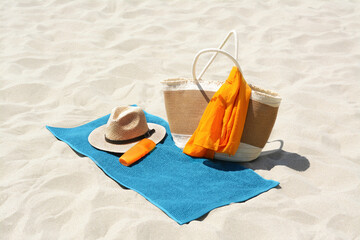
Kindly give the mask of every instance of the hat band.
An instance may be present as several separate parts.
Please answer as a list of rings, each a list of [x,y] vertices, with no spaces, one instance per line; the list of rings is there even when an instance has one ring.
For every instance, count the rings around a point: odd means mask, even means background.
[[[131,139],[123,140],[112,140],[107,138],[105,134],[104,136],[107,143],[108,142],[112,144],[126,144],[135,142],[141,140],[145,138],[151,137],[154,132],[155,134],[155,129],[149,129],[146,133],[137,137]]]

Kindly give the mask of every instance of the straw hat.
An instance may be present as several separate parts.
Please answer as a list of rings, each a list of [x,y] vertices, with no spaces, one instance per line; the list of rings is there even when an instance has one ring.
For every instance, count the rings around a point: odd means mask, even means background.
[[[95,148],[106,151],[120,153],[124,153],[142,139],[147,138],[153,141],[157,144],[165,137],[166,129],[160,125],[151,123],[147,123],[143,110],[139,107],[125,106],[117,107],[113,109],[108,121],[107,124],[100,126],[91,132],[88,138],[89,143]]]

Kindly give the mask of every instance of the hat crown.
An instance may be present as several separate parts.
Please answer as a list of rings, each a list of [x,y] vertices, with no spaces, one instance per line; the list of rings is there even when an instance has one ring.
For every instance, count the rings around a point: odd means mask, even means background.
[[[116,141],[121,141],[135,138],[140,136],[144,134],[149,130],[145,115],[142,109],[138,107],[117,107],[113,109],[108,121],[105,131],[105,135],[108,139]]]

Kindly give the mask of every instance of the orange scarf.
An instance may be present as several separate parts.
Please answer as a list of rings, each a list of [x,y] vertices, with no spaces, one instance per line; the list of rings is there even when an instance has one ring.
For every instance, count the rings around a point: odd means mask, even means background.
[[[251,93],[251,89],[246,82],[241,73],[236,67],[233,67],[231,73],[226,81],[214,95],[204,112],[197,128],[185,147],[183,151],[186,154],[195,157],[203,157],[213,159],[215,152],[220,153],[226,153],[233,156],[236,152],[240,143],[241,138],[245,122],[250,97]]]

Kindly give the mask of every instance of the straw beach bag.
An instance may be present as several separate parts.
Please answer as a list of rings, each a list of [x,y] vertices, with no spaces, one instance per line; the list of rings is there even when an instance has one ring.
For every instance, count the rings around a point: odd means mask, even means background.
[[[231,59],[238,69],[242,71],[237,60],[237,35],[235,31],[231,31],[226,37],[222,44],[217,48],[204,49],[197,53],[193,61],[192,70],[193,79],[176,78],[162,81],[163,91],[167,116],[174,141],[179,148],[183,149],[198,125],[204,111],[215,92],[219,89],[223,82],[203,80],[201,78],[219,52]],[[245,123],[244,128],[239,147],[235,155],[231,156],[221,153],[215,153],[214,159],[238,162],[244,162],[254,160],[259,156],[269,137],[275,122],[281,98],[277,93],[249,84],[252,90]],[[196,74],[196,64],[201,54],[210,52],[215,53],[206,65],[197,78]],[[227,52],[221,49],[232,35],[235,37],[235,58]]]

